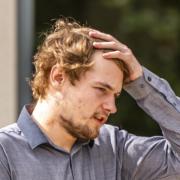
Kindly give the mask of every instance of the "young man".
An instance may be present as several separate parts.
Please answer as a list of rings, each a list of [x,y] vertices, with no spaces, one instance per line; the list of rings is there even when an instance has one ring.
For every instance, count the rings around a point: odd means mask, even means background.
[[[130,50],[124,45],[109,35],[83,27],[76,23],[65,20],[60,20],[56,22],[55,27],[46,38],[35,56],[35,67],[36,71],[33,79],[31,83],[32,87],[33,96],[36,101],[34,105],[26,105],[23,109],[17,122],[0,130],[0,179],[5,180],[60,180],[107,180],[124,180],[132,179],[147,180],[167,179],[171,180],[180,178],[180,132],[179,128],[180,120],[178,100],[166,82],[165,82],[140,65]],[[138,137],[116,127],[105,124],[110,114],[116,112],[115,99],[120,93],[124,83],[124,87],[137,101],[140,106],[158,122],[164,134],[164,137]]]

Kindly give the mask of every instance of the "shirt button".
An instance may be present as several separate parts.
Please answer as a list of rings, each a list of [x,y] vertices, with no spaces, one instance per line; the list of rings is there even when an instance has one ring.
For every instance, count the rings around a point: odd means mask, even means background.
[[[176,103],[174,101],[173,105],[176,106]]]
[[[153,80],[152,79],[149,75],[147,79],[149,80],[147,81],[149,81]]]

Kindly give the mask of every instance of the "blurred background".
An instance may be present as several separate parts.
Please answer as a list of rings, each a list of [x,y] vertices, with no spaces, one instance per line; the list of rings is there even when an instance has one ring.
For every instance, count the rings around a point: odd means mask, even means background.
[[[31,102],[31,92],[29,88],[28,81],[32,76],[33,67],[32,62],[33,56],[42,40],[42,34],[50,28],[53,20],[61,16],[72,17],[82,24],[86,24],[92,27],[111,34],[131,48],[142,65],[169,81],[176,94],[180,95],[180,48],[179,44],[180,40],[180,1],[176,0],[153,0],[149,1],[139,0],[65,0],[0,0],[0,80],[1,84],[0,93],[0,127],[16,121],[19,113],[24,104]],[[127,93],[123,91],[119,99],[117,100],[118,112],[110,118],[109,123],[124,128],[130,132],[135,134],[148,136],[153,135],[160,135],[161,131],[155,122],[150,118],[138,107],[133,99],[131,99]]]

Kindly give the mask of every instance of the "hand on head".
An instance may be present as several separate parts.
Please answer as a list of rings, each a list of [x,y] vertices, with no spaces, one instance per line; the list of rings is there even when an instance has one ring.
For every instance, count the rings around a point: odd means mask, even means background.
[[[107,49],[111,51],[109,51],[104,53],[103,56],[104,58],[109,59],[118,59],[124,62],[129,72],[129,76],[126,78],[125,82],[127,83],[136,79],[142,76],[142,67],[132,52],[127,46],[120,42],[112,36],[108,34],[103,33],[99,31],[94,30],[89,33],[89,34],[92,38],[101,40],[103,41],[98,41],[93,43],[93,46],[98,49]]]

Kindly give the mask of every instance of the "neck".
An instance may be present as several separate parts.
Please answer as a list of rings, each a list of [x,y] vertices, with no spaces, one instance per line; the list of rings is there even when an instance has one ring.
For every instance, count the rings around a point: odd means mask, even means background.
[[[44,100],[38,101],[31,115],[33,120],[38,124],[40,128],[53,143],[54,144],[64,149],[69,152],[71,151],[72,147],[76,140],[76,138],[69,134],[63,126],[61,126],[59,118],[61,118],[60,117],[57,110],[57,112],[54,110],[57,108],[53,107],[49,107],[51,106],[47,101]]]

